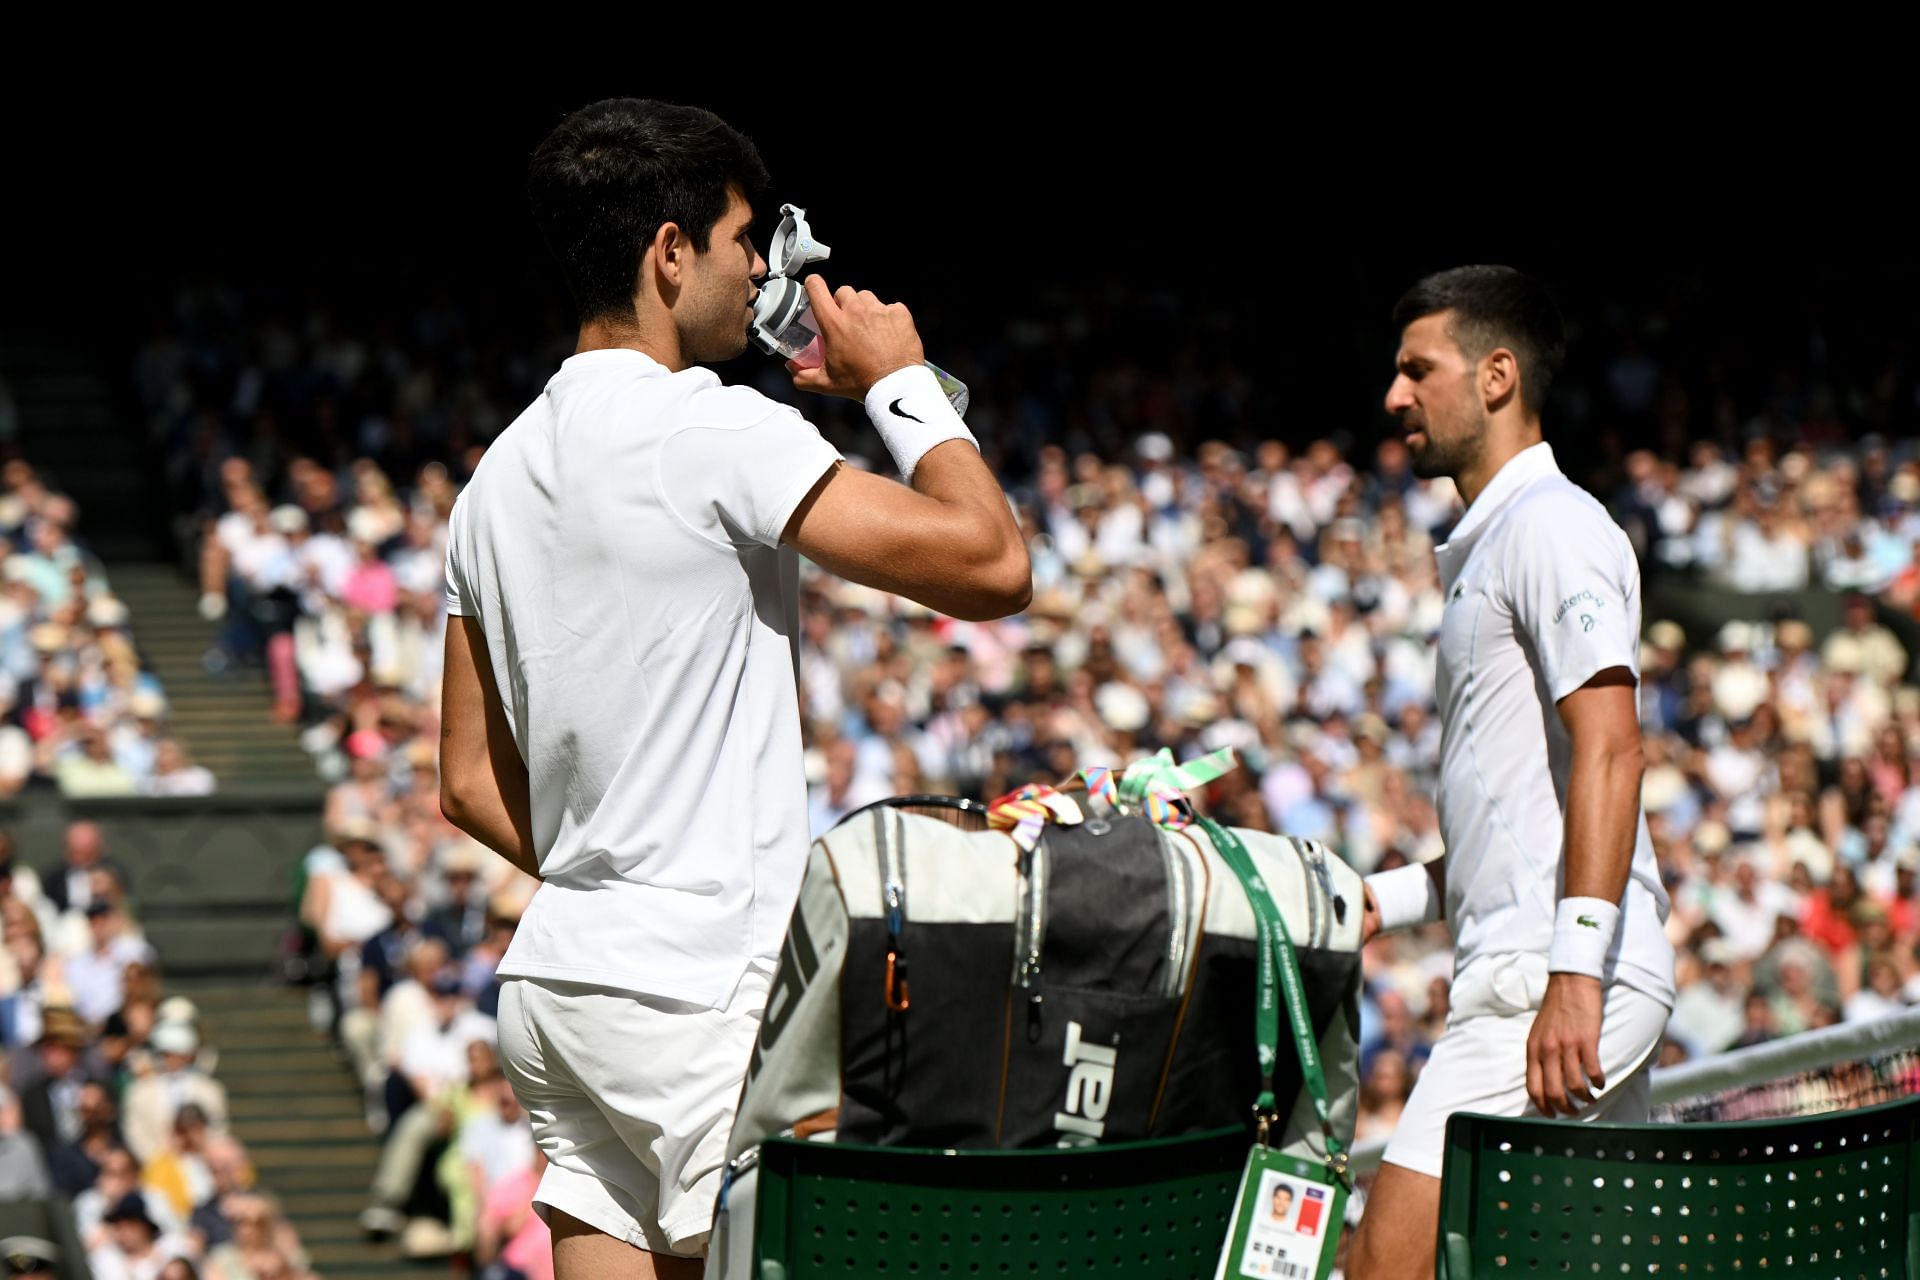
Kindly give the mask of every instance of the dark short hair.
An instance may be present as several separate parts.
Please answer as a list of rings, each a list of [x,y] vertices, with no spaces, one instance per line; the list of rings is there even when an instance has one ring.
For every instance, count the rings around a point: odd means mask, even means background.
[[[1510,267],[1479,265],[1451,269],[1424,277],[1400,298],[1392,315],[1398,331],[1424,317],[1445,312],[1453,312],[1452,336],[1466,355],[1476,362],[1499,346],[1513,350],[1520,366],[1522,402],[1528,413],[1538,417],[1566,354],[1565,328],[1558,309],[1539,281]]]
[[[698,252],[706,252],[712,228],[727,208],[730,189],[751,201],[764,192],[770,179],[752,142],[708,110],[642,99],[616,98],[594,103],[569,115],[532,153],[527,186],[535,225],[560,264],[583,321],[606,315],[631,315],[636,276],[643,253],[662,225],[671,221],[686,231]]]

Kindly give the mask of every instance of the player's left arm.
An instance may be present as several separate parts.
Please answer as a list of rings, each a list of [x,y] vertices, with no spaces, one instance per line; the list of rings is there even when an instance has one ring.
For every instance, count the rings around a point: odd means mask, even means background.
[[[1637,680],[1629,667],[1617,666],[1600,671],[1557,704],[1571,741],[1563,858],[1564,890],[1561,909],[1573,930],[1607,931],[1596,943],[1610,943],[1614,915],[1592,907],[1597,901],[1617,910],[1630,873],[1639,818],[1643,757],[1637,710]],[[1542,1006],[1529,1037],[1527,1083],[1530,1100],[1545,1114],[1570,1113],[1593,1100],[1585,1080],[1597,1089],[1606,1087],[1598,1050],[1605,990],[1599,975],[1553,967]],[[1569,924],[1557,921],[1557,932]]]
[[[1606,963],[1618,929],[1619,907],[1628,882],[1639,823],[1642,756],[1637,697],[1640,614],[1638,565],[1623,533],[1596,503],[1570,496],[1542,498],[1522,513],[1528,527],[1513,541],[1507,581],[1514,622],[1537,663],[1537,675],[1569,735],[1571,756],[1565,808],[1559,891],[1547,989],[1527,1042],[1527,1091],[1542,1114],[1572,1114],[1606,1084],[1599,1054]]]

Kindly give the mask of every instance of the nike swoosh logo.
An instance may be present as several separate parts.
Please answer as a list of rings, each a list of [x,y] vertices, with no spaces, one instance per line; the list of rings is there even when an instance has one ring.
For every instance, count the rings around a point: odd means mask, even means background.
[[[890,413],[925,425],[923,420],[914,415],[905,412],[900,408],[903,398],[898,398],[889,405]]]

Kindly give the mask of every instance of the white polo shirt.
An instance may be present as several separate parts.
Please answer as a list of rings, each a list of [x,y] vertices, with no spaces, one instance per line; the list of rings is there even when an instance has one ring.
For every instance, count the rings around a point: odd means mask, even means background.
[[[544,878],[499,969],[500,975],[573,981],[719,1007],[751,959],[776,956],[797,891],[809,842],[796,683],[798,559],[778,541],[798,503],[840,456],[797,412],[698,367],[675,373],[633,349],[583,352],[566,360],[541,395],[490,447],[451,514],[446,570],[448,612],[479,619],[502,700],[530,775],[533,834]]]
[[[1563,476],[1544,441],[1510,459],[1470,507],[1446,544],[1435,547],[1445,603],[1438,645],[1436,695],[1443,730],[1437,803],[1446,852],[1446,914],[1456,941],[1456,974],[1482,955],[1524,952],[1545,956],[1551,943],[1557,901],[1564,895],[1563,850],[1571,741],[1555,704],[1603,670],[1623,666],[1639,677],[1640,573],[1630,542],[1597,500]],[[1643,813],[1639,816],[1633,863],[1605,976],[1672,1005],[1674,954],[1662,928],[1669,910]]]

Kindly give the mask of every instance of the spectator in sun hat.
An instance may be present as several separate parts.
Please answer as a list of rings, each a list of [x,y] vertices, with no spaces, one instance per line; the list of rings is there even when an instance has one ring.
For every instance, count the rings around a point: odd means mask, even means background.
[[[1723,938],[1709,937],[1697,949],[1699,964],[1694,980],[1684,983],[1677,996],[1671,1021],[1697,1053],[1717,1053],[1727,1048],[1740,1036],[1745,1024],[1743,1006],[1747,989],[1733,949]]]
[[[145,1199],[137,1192],[129,1192],[107,1210],[102,1218],[106,1238],[89,1252],[88,1263],[96,1280],[157,1280],[161,1271],[171,1260],[191,1255],[191,1243],[178,1235],[166,1234],[150,1214]]]
[[[190,1102],[199,1106],[214,1130],[225,1129],[228,1102],[224,1085],[206,1075],[197,1065],[199,1038],[192,1025],[181,1022],[157,1022],[149,1038],[150,1047],[160,1056],[159,1069],[133,1082],[124,1103],[124,1130],[129,1148],[144,1165],[165,1147],[179,1108]]]
[[[1728,720],[1749,718],[1758,706],[1767,700],[1771,692],[1766,673],[1752,660],[1757,643],[1754,625],[1738,619],[1724,624],[1717,637],[1722,662],[1712,678],[1713,706]]]
[[[55,1243],[40,1237],[29,1235],[14,1235],[0,1239],[0,1275],[16,1280],[53,1280],[62,1257]]]
[[[1876,619],[1874,599],[1864,593],[1854,592],[1846,596],[1843,607],[1843,625],[1828,636],[1822,647],[1822,659],[1828,666],[1850,665],[1877,684],[1890,685],[1899,680],[1906,670],[1908,656],[1898,637]]]
[[[505,861],[469,837],[450,843],[439,859],[439,870],[444,886],[445,900],[428,912],[422,928],[446,938],[456,963],[485,936],[487,929],[487,874]]]
[[[386,870],[386,858],[375,823],[365,818],[349,817],[331,825],[331,840],[346,865],[311,875],[301,907],[301,920],[316,933],[325,956],[330,960],[360,946],[392,922],[392,912],[377,893],[377,884]]]
[[[21,1090],[22,1121],[50,1155],[60,1146],[77,1142],[84,1129],[83,1096],[85,1083],[94,1076],[86,1059],[90,1036],[86,1025],[71,1008],[53,1005],[45,1010],[36,1048],[40,1071]]]
[[[148,1217],[162,1228],[163,1233],[180,1231],[183,1225],[174,1215],[164,1196],[140,1186],[138,1162],[124,1146],[106,1145],[98,1153],[98,1173],[93,1185],[74,1195],[72,1203],[76,1229],[83,1245],[91,1248],[109,1239],[104,1217],[130,1193],[140,1194]]]

